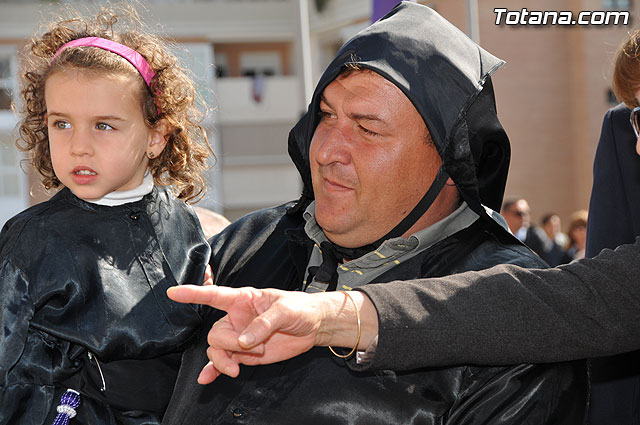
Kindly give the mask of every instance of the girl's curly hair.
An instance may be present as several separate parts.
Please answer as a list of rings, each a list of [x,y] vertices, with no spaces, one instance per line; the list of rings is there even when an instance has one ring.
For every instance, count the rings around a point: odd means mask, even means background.
[[[47,126],[45,120],[46,107],[44,89],[48,77],[55,71],[73,68],[85,70],[90,73],[137,75],[139,83],[138,92],[146,124],[151,128],[161,119],[167,120],[169,128],[166,147],[159,156],[150,160],[149,167],[156,184],[173,186],[178,198],[188,201],[198,201],[205,193],[205,183],[203,174],[207,167],[207,158],[213,153],[204,128],[200,124],[206,113],[206,107],[198,96],[193,80],[170,51],[169,44],[144,29],[141,20],[133,7],[125,5],[113,6],[104,7],[92,18],[81,17],[75,12],[67,11],[68,16],[48,26],[44,34],[34,37],[28,45],[23,59],[21,120],[19,126],[18,149],[30,152],[30,162],[43,177],[42,184],[47,189],[59,187],[61,183],[54,173],[49,150]],[[96,47],[79,47],[67,48],[51,63],[52,58],[61,46],[75,39],[85,37],[102,37],[130,47],[144,57],[155,73],[149,88],[132,65],[118,55]]]

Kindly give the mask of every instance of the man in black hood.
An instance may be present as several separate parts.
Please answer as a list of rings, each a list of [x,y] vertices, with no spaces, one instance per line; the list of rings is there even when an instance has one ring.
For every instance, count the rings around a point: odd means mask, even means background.
[[[509,161],[509,142],[497,117],[490,75],[504,63],[479,47],[430,8],[413,3],[400,3],[389,14],[345,43],[321,78],[307,112],[289,134],[289,152],[302,177],[305,190],[298,201],[253,213],[235,222],[211,240],[216,285],[237,287],[248,284],[304,292],[347,290],[366,284],[444,275],[506,263],[530,267],[545,267],[544,263],[510,234],[498,213],[503,196]],[[239,423],[266,424],[364,423],[369,424],[582,424],[589,390],[585,362],[505,367],[468,366],[377,372],[359,371],[321,346],[292,359],[270,365],[243,367],[235,380],[223,375],[206,387],[196,384],[200,370],[207,362],[207,330],[225,314],[215,309],[208,311],[202,334],[194,346],[185,353],[176,388],[163,423],[172,424]],[[201,382],[211,382],[211,365],[200,376]],[[171,296],[182,301],[195,301],[179,297],[180,287]]]

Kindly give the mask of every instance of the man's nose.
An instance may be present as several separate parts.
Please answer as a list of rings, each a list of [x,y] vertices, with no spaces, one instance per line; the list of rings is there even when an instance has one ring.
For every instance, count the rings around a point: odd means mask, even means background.
[[[327,165],[333,163],[348,163],[350,160],[349,148],[350,144],[350,138],[349,129],[342,125],[336,124],[327,129],[320,135],[321,139],[317,148],[316,157],[317,162],[322,165]]]

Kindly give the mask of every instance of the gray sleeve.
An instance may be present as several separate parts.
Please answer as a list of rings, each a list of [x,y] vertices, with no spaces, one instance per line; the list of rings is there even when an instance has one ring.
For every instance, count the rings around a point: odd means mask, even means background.
[[[463,364],[502,364],[555,362],[608,355],[640,349],[640,237],[634,244],[620,247],[615,251],[605,250],[598,256],[551,269],[538,270],[502,265],[478,272],[469,272],[442,278],[392,282],[382,285],[367,285],[360,288],[374,303],[379,316],[379,339],[375,357],[367,367],[350,367],[377,370],[383,369],[406,370],[418,367]]]

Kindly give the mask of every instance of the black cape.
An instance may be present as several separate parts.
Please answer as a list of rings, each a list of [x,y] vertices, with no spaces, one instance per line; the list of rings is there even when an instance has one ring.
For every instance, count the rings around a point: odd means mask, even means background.
[[[192,210],[164,189],[156,188],[140,201],[113,207],[90,204],[74,196],[68,189],[64,189],[48,201],[30,208],[8,221],[0,235],[0,337],[0,424],[52,424],[61,395],[69,387],[81,392],[81,402],[72,424],[159,424],[171,393],[182,351],[202,321],[200,315],[192,306],[175,303],[167,298],[165,289],[176,284],[201,282],[211,252]],[[106,389],[101,391],[103,376]]]

